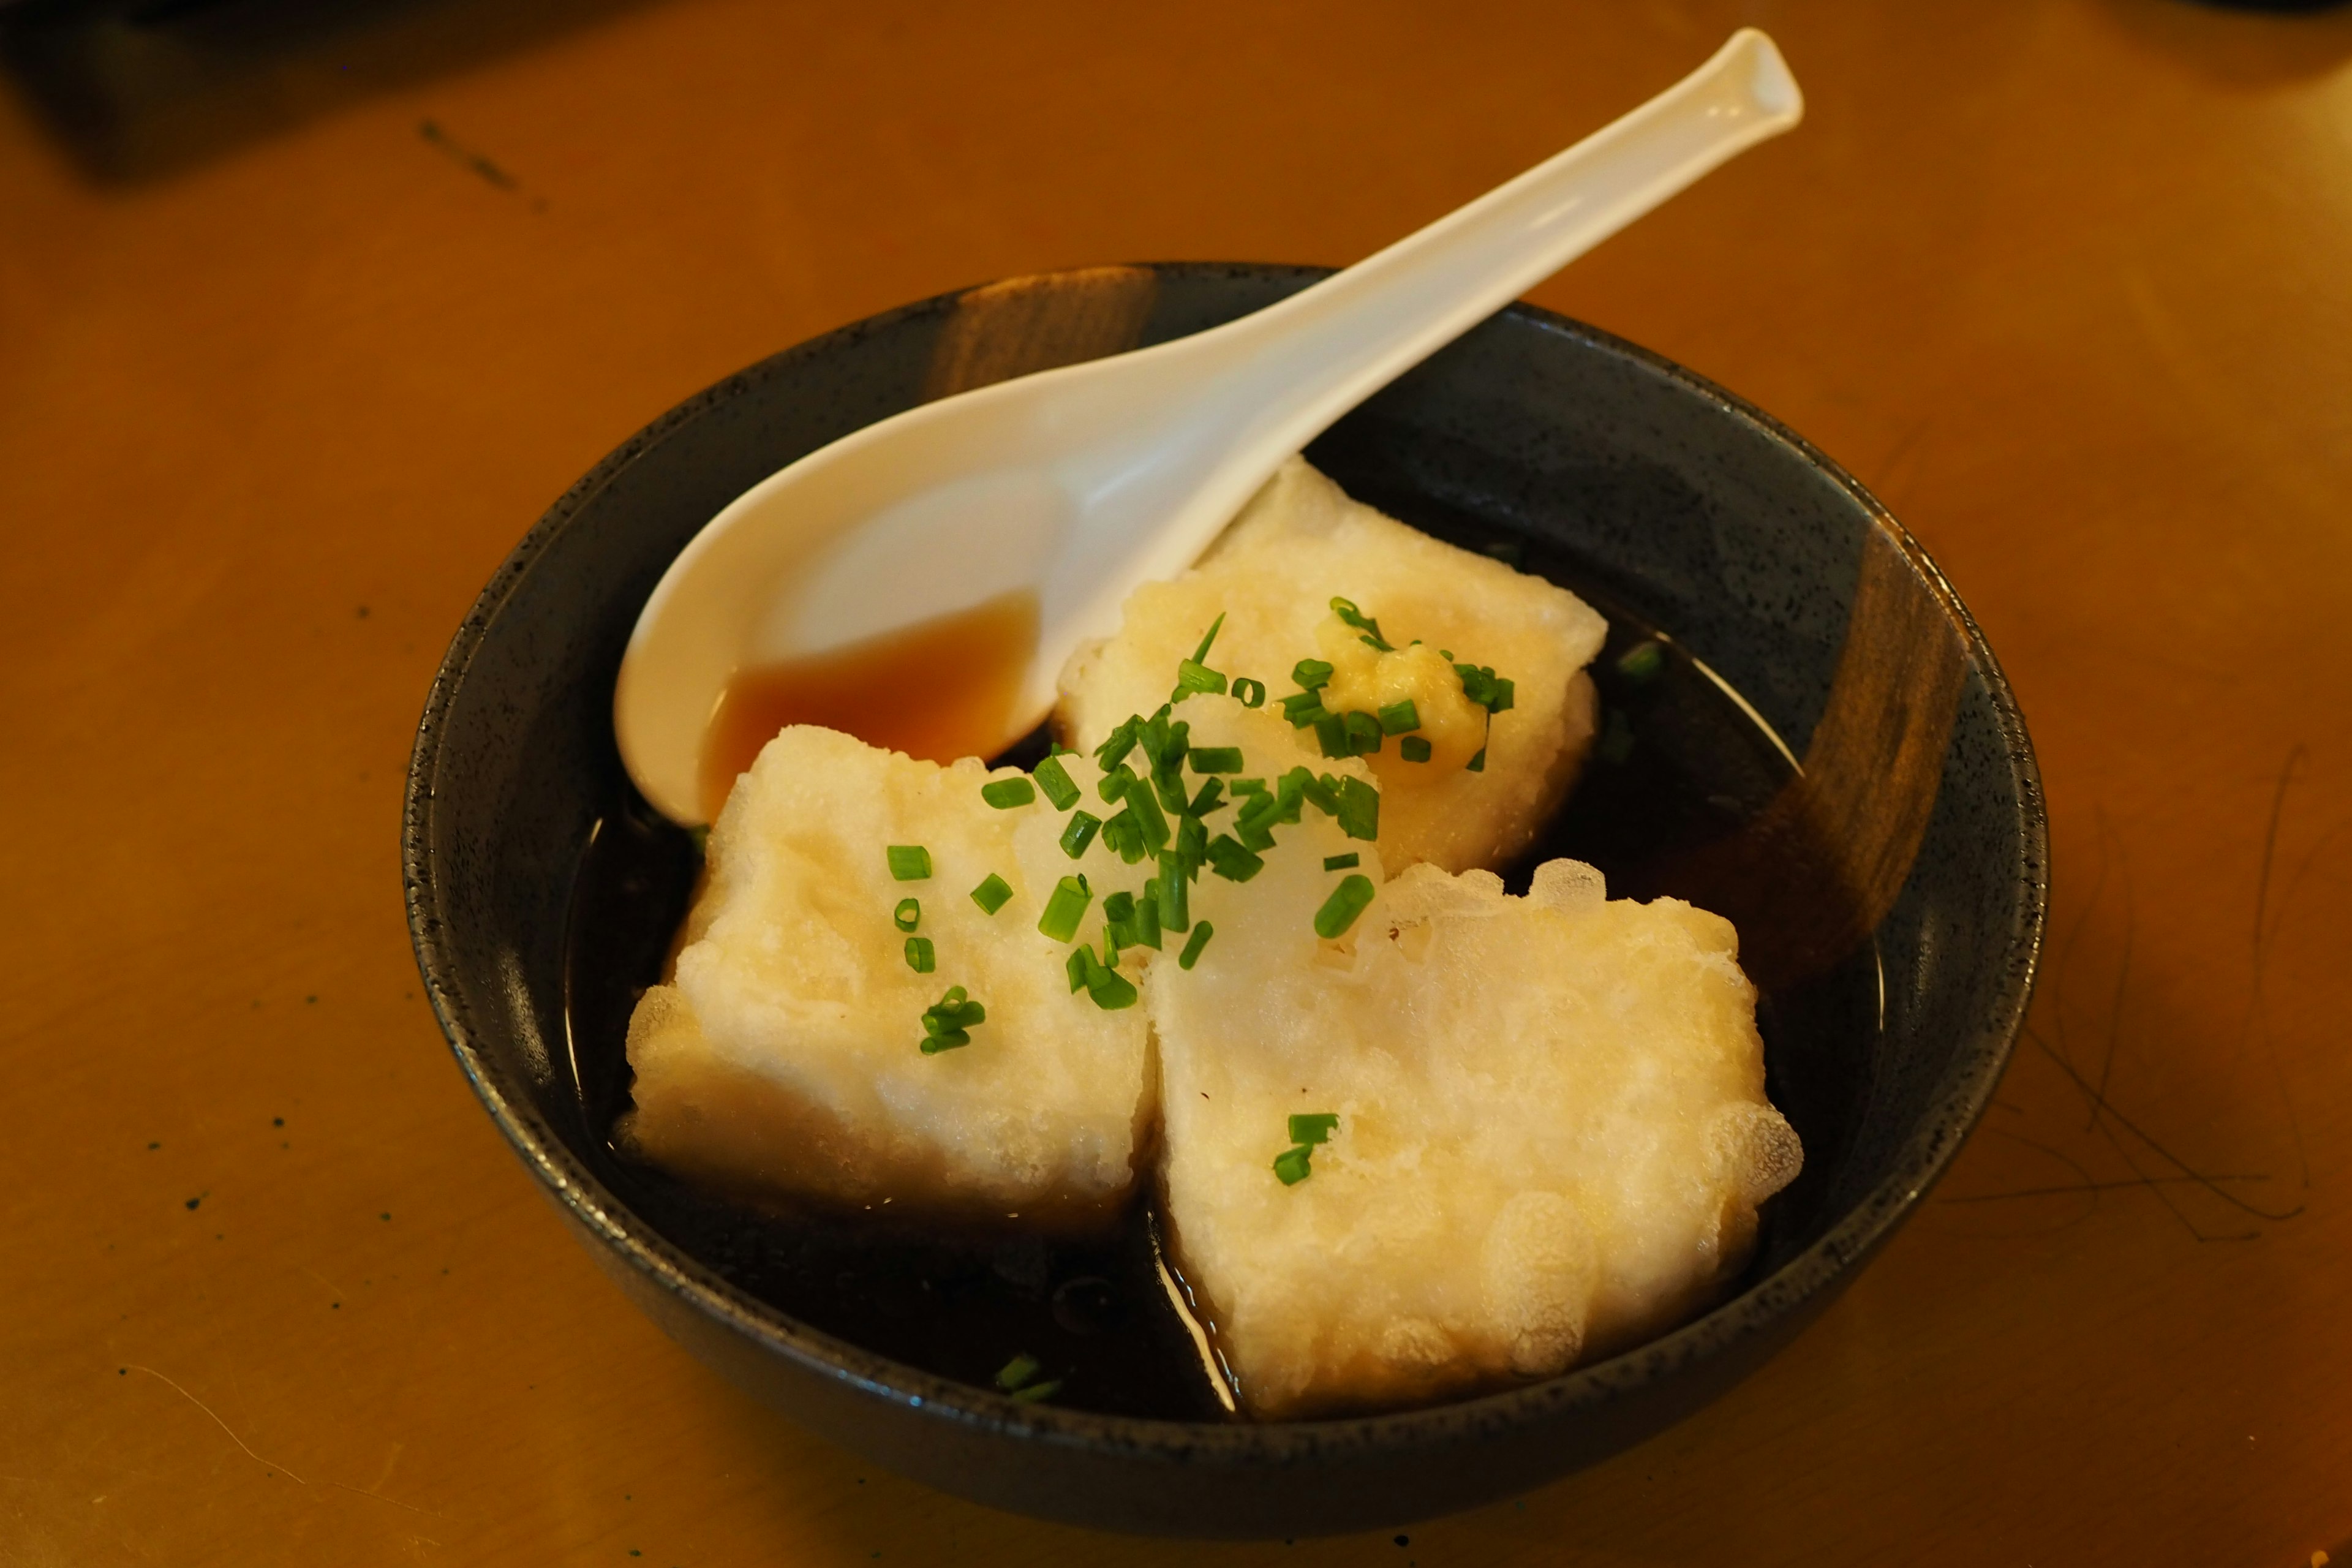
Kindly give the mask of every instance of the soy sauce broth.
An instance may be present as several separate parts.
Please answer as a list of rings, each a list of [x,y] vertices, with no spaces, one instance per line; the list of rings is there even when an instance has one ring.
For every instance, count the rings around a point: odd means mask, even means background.
[[[598,1173],[640,1216],[737,1287],[816,1329],[908,1364],[985,1388],[1016,1354],[1035,1357],[1042,1379],[1059,1379],[1055,1405],[1110,1414],[1202,1422],[1233,1418],[1213,1367],[1170,1295],[1182,1282],[1162,1269],[1150,1181],[1110,1235],[1091,1241],[932,1229],[887,1212],[755,1211],[703,1194],[623,1155],[606,1142]],[[1789,752],[1740,700],[1675,642],[1546,561],[1530,563],[1607,615],[1612,630],[1592,672],[1601,692],[1603,729],[1572,796],[1530,852],[1505,873],[1511,891],[1524,892],[1535,864],[1566,855],[1600,868],[1613,897],[1673,895],[1675,866],[1689,851],[1739,831],[1797,773]],[[622,785],[579,862],[566,939],[566,1007],[574,1070],[588,1125],[606,1138],[627,1103],[626,1024],[636,999],[659,975],[700,865],[692,841]],[[1768,1271],[1806,1241],[1863,1099],[1877,1019],[1877,955],[1864,947],[1825,973],[1759,996],[1769,1093],[1804,1141],[1805,1168],[1796,1184],[1768,1204],[1748,1279]],[[1042,731],[999,760],[1027,765],[1046,751]]]

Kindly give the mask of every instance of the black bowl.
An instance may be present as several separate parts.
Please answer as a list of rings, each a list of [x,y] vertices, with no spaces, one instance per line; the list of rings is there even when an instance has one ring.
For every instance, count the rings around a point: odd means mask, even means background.
[[[456,637],[427,700],[412,763],[403,842],[407,908],[423,976],[458,1059],[490,1113],[599,1263],[667,1331],[722,1373],[808,1426],[909,1476],[997,1506],[1097,1527],[1173,1535],[1291,1536],[1404,1522],[1521,1490],[1637,1442],[1721,1394],[1808,1324],[1919,1201],[1982,1111],[2024,1016],[2045,912],[2045,824],[2030,742],[1994,657],[1935,567],[1862,487],[1790,431],[1685,370],[1591,328],[1524,306],[1493,318],[1335,426],[1308,455],[1353,492],[1443,532],[1507,540],[1617,611],[1665,629],[1728,682],[1806,763],[1749,825],[1685,868],[1697,902],[1719,887],[1768,994],[1826,993],[1797,1025],[1769,1031],[1773,1094],[1806,1141],[1807,1174],[1769,1207],[1759,1257],[1731,1300],[1651,1344],[1518,1391],[1382,1417],[1265,1426],[1146,1419],[1023,1404],[889,1359],[799,1321],[753,1294],[723,1244],[670,1220],[617,1165],[606,1139],[626,1072],[608,1045],[583,1048],[567,1012],[567,916],[591,838],[643,820],[621,773],[609,721],[612,685],[627,633],[659,574],[703,522],[757,479],[834,438],[940,392],[1203,329],[1270,303],[1321,276],[1303,268],[1180,264],[1025,279],[896,310],[778,354],[690,399],[624,444],[553,506],[501,566]],[[653,898],[622,959],[571,969],[574,985],[642,966],[667,938],[676,898]],[[1737,874],[1794,831],[1839,847],[1802,876]]]

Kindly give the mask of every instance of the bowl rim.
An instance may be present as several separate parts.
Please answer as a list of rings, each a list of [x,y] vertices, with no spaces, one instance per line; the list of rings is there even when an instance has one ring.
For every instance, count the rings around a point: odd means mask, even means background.
[[[806,1373],[938,1420],[1057,1447],[1071,1447],[1177,1464],[1248,1468],[1334,1461],[1353,1454],[1444,1447],[1615,1401],[1666,1372],[1712,1357],[1784,1317],[1802,1323],[1807,1306],[1887,1239],[1945,1171],[1986,1109],[2024,1024],[2046,928],[2049,883],[2046,816],[2038,763],[2011,687],[1971,614],[1926,551],[1864,486],[1801,436],[1751,404],[1667,357],[1591,325],[1522,301],[1497,314],[1633,362],[1798,456],[1840,488],[1917,572],[1958,634],[1994,704],[2017,808],[2021,877],[2006,961],[1922,1119],[1901,1141],[1887,1174],[1811,1245],[1747,1289],[1661,1337],[1528,1386],[1400,1412],[1297,1422],[1181,1422],[1026,1404],[885,1357],[806,1324],[737,1289],[635,1215],[530,1108],[528,1088],[513,1082],[478,1047],[458,989],[435,875],[436,790],[448,718],[470,668],[515,589],[592,499],[635,461],[686,424],[772,379],[915,317],[952,308],[961,289],[868,316],[770,355],[683,400],[622,442],[560,497],[518,542],[472,604],[436,672],[416,732],[403,802],[402,868],[411,941],[432,1007],[461,1069],[514,1152],[579,1227],[668,1295]],[[1157,275],[1314,280],[1333,268],[1265,263],[1163,262],[1129,264]]]

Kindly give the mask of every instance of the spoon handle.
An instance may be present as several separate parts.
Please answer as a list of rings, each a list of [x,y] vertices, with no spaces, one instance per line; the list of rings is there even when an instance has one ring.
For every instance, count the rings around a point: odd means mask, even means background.
[[[1182,352],[1199,355],[1213,392],[1196,406],[1218,413],[1195,424],[1189,445],[1216,478],[1198,489],[1151,547],[1134,580],[1172,575],[1192,561],[1251,492],[1287,457],[1391,381],[1549,276],[1746,149],[1792,128],[1802,116],[1801,93],[1770,37],[1745,27],[1683,81],[1541,164],[1360,262],[1274,306],[1183,342]]]

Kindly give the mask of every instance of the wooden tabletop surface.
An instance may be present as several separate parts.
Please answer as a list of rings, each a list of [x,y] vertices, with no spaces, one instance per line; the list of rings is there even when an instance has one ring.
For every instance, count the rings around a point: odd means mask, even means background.
[[[0,1144],[0,1563],[2303,1563],[2352,1560],[2352,982],[2340,952],[2352,842],[2352,11],[2272,17],[2154,0],[1214,1],[1185,7],[883,0],[520,0],[243,11],[74,35],[17,26],[0,55],[0,921],[15,995],[0,1024],[14,1130]],[[1772,29],[1810,95],[1810,118],[1539,289],[1534,298],[1678,358],[1793,424],[1875,488],[1945,565],[2012,676],[2046,771],[2058,871],[2051,943],[2031,1026],[1989,1117],[1916,1220],[1794,1347],[1725,1400],[1632,1453],[1516,1501],[1376,1536],[1215,1548],[1096,1536],[992,1512],[894,1479],[748,1402],[661,1337],[594,1272],[474,1101],[422,1000],[402,916],[395,846],[403,772],[429,676],[472,596],[539,511],[620,438],[693,390],[794,341],[904,300],[1002,276],[1109,260],[1198,258],[1346,263],[1549,154],[1683,73],[1743,21]]]

